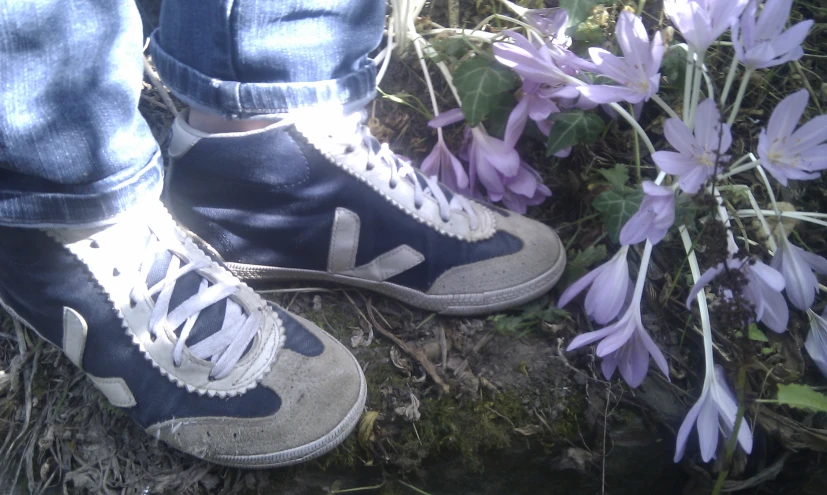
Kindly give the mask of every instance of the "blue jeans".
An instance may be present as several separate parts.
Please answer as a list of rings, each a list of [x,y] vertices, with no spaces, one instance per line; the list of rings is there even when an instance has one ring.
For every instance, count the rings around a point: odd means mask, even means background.
[[[147,198],[158,199],[162,183],[162,171],[158,147],[137,108],[142,76],[142,32],[140,18],[133,3],[122,0],[0,0],[0,225],[34,227],[98,225],[113,221],[120,213]],[[320,104],[333,104],[355,108],[368,102],[375,93],[375,66],[366,56],[381,40],[385,9],[385,0],[313,0],[291,1],[241,0],[166,0],[162,5],[159,28],[152,34],[151,54],[164,83],[185,103],[230,118],[255,118]]]

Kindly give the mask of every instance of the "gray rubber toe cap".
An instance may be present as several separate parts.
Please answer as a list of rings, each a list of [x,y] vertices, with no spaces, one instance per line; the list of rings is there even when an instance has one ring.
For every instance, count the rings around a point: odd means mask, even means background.
[[[212,417],[183,419],[161,423],[148,428],[149,433],[180,450],[216,463],[232,466],[255,468],[282,466],[306,461],[330,451],[348,435],[360,418],[366,398],[366,386],[361,367],[346,348],[312,323],[299,317],[294,318],[323,342],[325,349],[319,356],[309,357],[284,348],[280,351],[275,364],[259,385],[268,387],[278,394],[282,402],[281,406],[272,416],[256,418]]]
[[[513,291],[512,297],[520,297],[523,293],[532,292],[534,296],[549,289],[559,278],[565,265],[565,251],[560,239],[552,229],[541,223],[516,214],[511,214],[506,217],[497,215],[497,228],[513,235],[523,242],[523,248],[515,253],[452,268],[441,275],[428,291],[428,295],[454,295],[499,292],[506,294]]]

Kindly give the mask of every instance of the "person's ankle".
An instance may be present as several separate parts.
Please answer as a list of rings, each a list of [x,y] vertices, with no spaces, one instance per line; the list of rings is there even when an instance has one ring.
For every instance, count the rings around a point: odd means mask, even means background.
[[[254,120],[246,119],[226,119],[217,114],[205,112],[190,107],[187,123],[196,130],[207,133],[225,133],[246,132],[264,128],[277,121],[274,119],[258,119]]]

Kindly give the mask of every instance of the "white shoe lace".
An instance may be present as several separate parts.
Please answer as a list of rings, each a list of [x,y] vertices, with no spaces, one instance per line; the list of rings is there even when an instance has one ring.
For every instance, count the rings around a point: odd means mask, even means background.
[[[368,126],[364,124],[366,116],[364,111],[354,113],[343,118],[340,125],[336,125],[332,137],[346,146],[346,150],[354,150],[361,146],[365,147],[369,154],[365,169],[369,171],[376,167],[385,167],[390,171],[389,186],[393,190],[401,179],[408,180],[414,187],[414,206],[418,209],[422,208],[425,196],[433,198],[438,204],[441,220],[446,223],[450,221],[451,212],[464,212],[468,215],[470,230],[475,230],[478,224],[478,218],[469,200],[457,193],[452,194],[450,201],[446,196],[436,177],[429,177],[423,174],[418,174],[408,161],[402,159],[392,152],[386,143],[380,144],[376,138],[372,135]],[[424,188],[418,177],[422,178],[426,184]]]
[[[211,286],[206,278],[202,278],[198,291],[171,311],[169,307],[176,281],[186,274],[208,267],[211,262],[206,256],[202,255],[182,265],[182,260],[192,259],[192,253],[187,253],[181,243],[167,239],[150,225],[153,235],[144,260],[140,267],[138,281],[129,294],[131,305],[136,305],[138,301],[151,301],[152,297],[158,294],[151,311],[148,327],[153,341],[160,332],[167,330],[171,333],[183,324],[173,351],[173,362],[175,366],[180,366],[185,344],[202,310],[227,298],[225,317],[220,330],[189,347],[189,351],[197,358],[207,360],[214,364],[209,376],[213,381],[227,376],[240,359],[260,327],[261,311],[245,315],[240,306],[229,298],[240,289],[239,283],[228,276],[228,280],[217,280]],[[150,287],[145,284],[158,253],[168,250],[172,255],[164,277]]]

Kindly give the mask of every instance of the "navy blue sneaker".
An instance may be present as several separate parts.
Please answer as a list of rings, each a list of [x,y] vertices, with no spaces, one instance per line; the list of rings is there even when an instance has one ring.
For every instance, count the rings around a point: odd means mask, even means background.
[[[331,281],[377,291],[418,307],[445,314],[472,315],[505,309],[536,298],[549,290],[558,281],[565,264],[565,252],[556,232],[539,222],[467,199],[418,172],[374,139],[357,113],[341,119],[311,115],[292,116],[259,131],[211,135],[191,128],[183,112],[173,124],[166,201],[175,217],[207,245],[244,281],[311,280]]]
[[[342,345],[311,323],[266,302],[224,268],[205,255],[179,229],[158,199],[135,209],[112,225],[102,228],[41,230],[0,227],[0,303],[12,316],[61,349],[74,364],[82,369],[106,398],[156,438],[197,457],[228,466],[263,468],[294,464],[319,456],[339,444],[356,425],[365,403],[366,385],[360,366]]]

